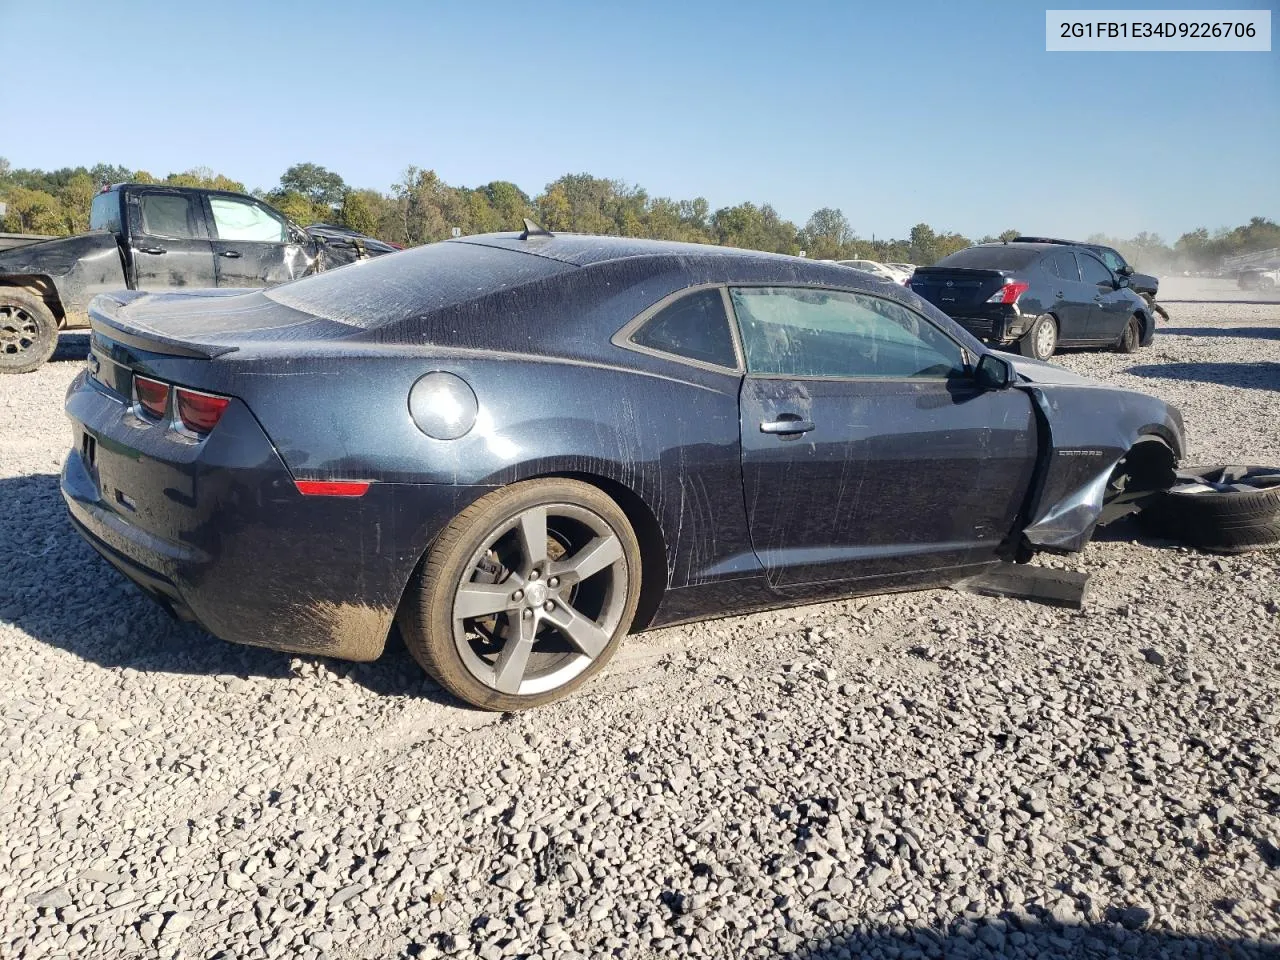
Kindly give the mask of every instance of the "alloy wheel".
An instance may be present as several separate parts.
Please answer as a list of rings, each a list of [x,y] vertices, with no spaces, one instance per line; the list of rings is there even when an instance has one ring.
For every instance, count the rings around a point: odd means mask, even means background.
[[[1046,359],[1053,354],[1056,344],[1056,327],[1052,321],[1043,321],[1037,327],[1035,334],[1035,350],[1037,358]]]
[[[507,695],[533,695],[553,690],[573,680],[604,652],[618,626],[627,604],[628,573],[622,541],[608,523],[593,511],[575,504],[559,503],[527,507],[491,532],[470,559],[454,594],[452,617],[455,648],[469,673],[488,688]]]
[[[9,359],[29,351],[41,338],[41,333],[35,318],[20,307],[12,305],[0,305],[0,353]]]

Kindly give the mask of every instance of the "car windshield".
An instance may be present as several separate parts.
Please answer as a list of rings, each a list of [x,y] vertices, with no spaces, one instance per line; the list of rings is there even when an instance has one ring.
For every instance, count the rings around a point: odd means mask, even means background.
[[[265,295],[274,301],[314,316],[368,329],[423,314],[559,274],[575,268],[560,261],[468,242],[441,242],[343,266],[266,290]]]
[[[970,247],[952,254],[938,261],[934,266],[941,267],[1012,270],[1024,268],[1042,254],[1040,249],[999,244]]]

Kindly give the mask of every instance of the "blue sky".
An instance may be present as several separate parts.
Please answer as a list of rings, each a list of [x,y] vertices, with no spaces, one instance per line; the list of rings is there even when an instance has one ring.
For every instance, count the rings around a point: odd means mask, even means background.
[[[0,0],[0,44],[24,37],[28,53],[0,86],[0,154],[17,166],[52,168],[103,161],[163,173],[205,164],[253,187],[271,187],[290,163],[312,160],[338,172],[352,185],[387,189],[407,164],[434,169],[448,182],[467,186],[508,178],[533,195],[564,172],[587,172],[643,185],[652,195],[705,196],[714,208],[747,200],[769,203],[801,225],[818,206],[839,206],[861,236],[904,236],[917,221],[975,236],[1009,227],[1063,235],[1160,233],[1169,241],[1189,228],[1238,224],[1254,214],[1280,218],[1280,53],[1046,53],[1043,3],[759,3],[755,2],[535,3],[355,2],[71,3]],[[37,54],[39,36],[53,39],[57,55]]]

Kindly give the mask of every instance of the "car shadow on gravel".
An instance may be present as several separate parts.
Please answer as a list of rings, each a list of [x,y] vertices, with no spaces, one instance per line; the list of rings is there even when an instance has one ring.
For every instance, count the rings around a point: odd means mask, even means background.
[[[1146,530],[1136,516],[1127,516],[1102,526],[1097,526],[1091,539],[1095,542],[1133,543],[1153,550],[1181,548],[1185,549],[1185,545],[1179,541],[1154,535]]]
[[[1280,391],[1280,363],[1269,361],[1247,363],[1194,362],[1138,365],[1123,371],[1141,378],[1195,381],[1251,389]]]
[[[1215,337],[1227,337],[1270,340],[1280,340],[1280,326],[1268,327],[1194,327],[1160,326],[1158,332],[1162,335],[1178,335],[1214,338]]]
[[[302,656],[223,642],[194,624],[177,622],[99,556],[76,532],[67,518],[56,474],[34,474],[0,479],[0,501],[7,506],[0,518],[0,623],[11,624],[37,640],[107,668],[130,668],[140,671],[195,675],[225,675],[285,678],[314,672],[321,664],[329,674],[345,677],[377,694],[421,697],[454,707],[461,705],[426,677],[394,630],[381,659],[370,663],[354,663],[327,658]]]
[[[1027,915],[954,922],[946,928],[909,928],[899,931],[852,932],[831,937],[826,946],[804,947],[785,955],[800,960],[842,960],[846,958],[893,957],[957,958],[961,957],[1054,958],[1156,957],[1211,958],[1275,958],[1280,952],[1276,944],[1236,938],[1214,938],[1143,929],[1152,919],[1151,910],[1141,907],[1107,909],[1106,922],[1095,924],[1065,925],[1029,920]],[[1234,904],[1223,903],[1219,906],[1229,910]]]

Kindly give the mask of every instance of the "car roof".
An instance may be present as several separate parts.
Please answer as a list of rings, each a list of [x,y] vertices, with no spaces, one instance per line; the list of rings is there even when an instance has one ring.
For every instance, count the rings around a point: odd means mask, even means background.
[[[745,249],[675,241],[567,233],[524,234],[511,232],[474,235],[452,239],[444,242],[486,246],[539,256],[582,267],[619,260],[676,257],[684,260],[717,257],[727,257],[755,260],[787,261],[799,264],[820,262],[786,255]]]
[[[1103,249],[1113,249],[1105,245],[1093,243],[1051,238],[1018,236],[1011,242],[1045,244],[1075,246],[1081,247],[1094,250]]]

